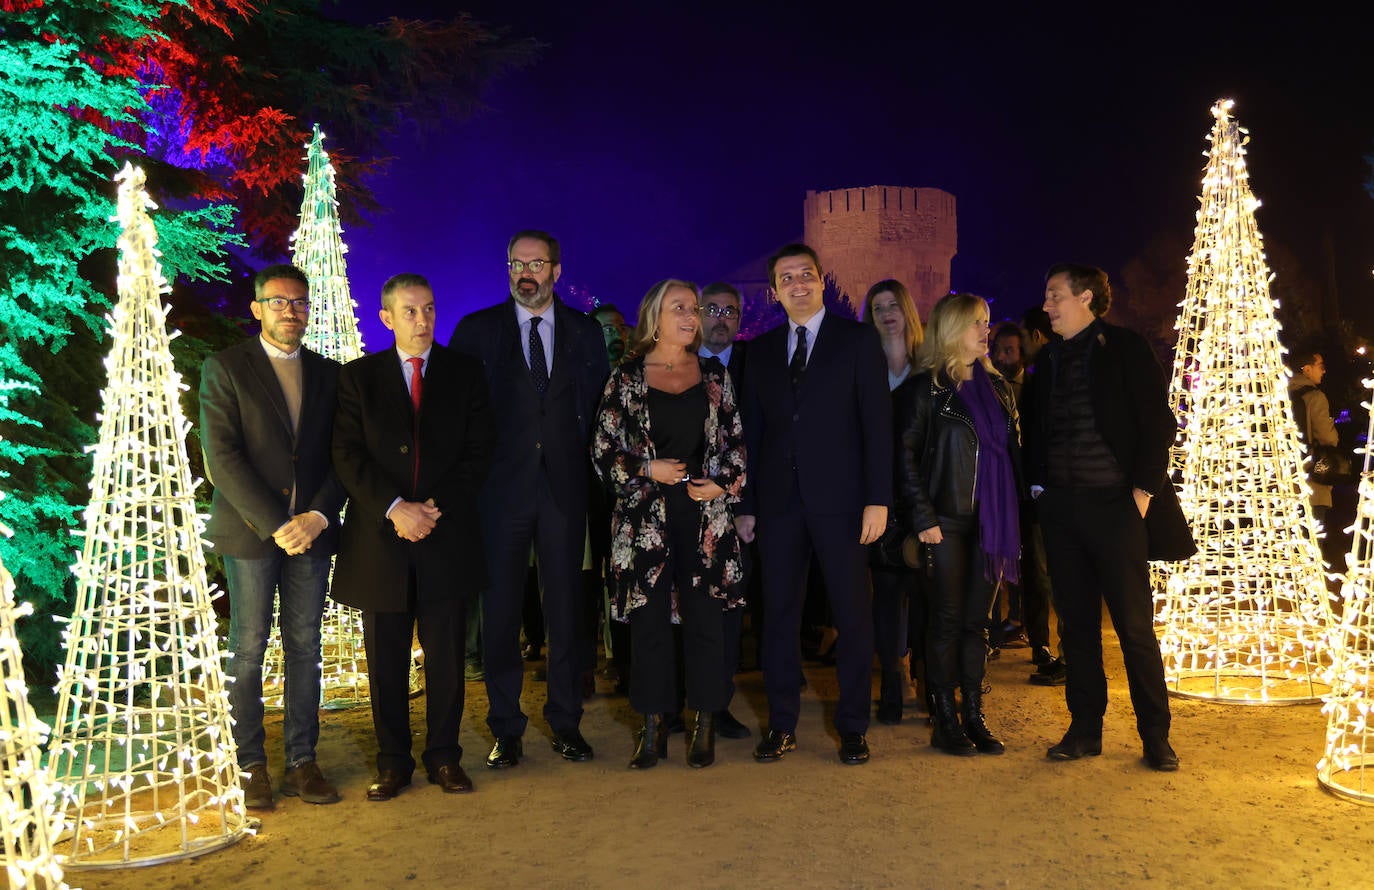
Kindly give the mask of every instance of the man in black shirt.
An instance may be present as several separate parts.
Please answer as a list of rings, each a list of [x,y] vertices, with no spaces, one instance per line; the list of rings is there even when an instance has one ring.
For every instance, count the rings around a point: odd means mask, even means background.
[[[1171,509],[1152,519],[1179,517],[1161,529],[1146,521],[1154,497],[1175,498],[1168,474],[1169,449],[1178,428],[1168,403],[1166,379],[1147,341],[1137,333],[1101,321],[1111,302],[1110,286],[1104,271],[1088,266],[1060,263],[1047,272],[1044,308],[1062,341],[1043,347],[1031,385],[1033,411],[1027,431],[1028,478],[1039,509],[1068,669],[1066,699],[1072,722],[1062,741],[1048,749],[1050,759],[1069,760],[1100,754],[1107,690],[1102,660],[1101,613],[1104,599],[1120,641],[1146,763],[1155,770],[1176,771],[1179,761],[1169,742],[1170,714],[1161,656],[1153,625],[1153,608],[1147,561],[1156,535],[1165,549],[1174,550],[1192,541],[1180,514]]]

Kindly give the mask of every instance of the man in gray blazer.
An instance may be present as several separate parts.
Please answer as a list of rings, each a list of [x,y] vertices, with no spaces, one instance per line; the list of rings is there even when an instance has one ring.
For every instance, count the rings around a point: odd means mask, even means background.
[[[224,557],[230,603],[230,702],[246,807],[270,810],[275,804],[266,762],[262,693],[263,660],[278,594],[285,667],[283,738],[287,769],[280,792],[316,804],[336,803],[340,796],[314,763],[319,729],[321,626],[331,555],[335,552],[344,491],[332,468],[329,450],[339,364],[300,346],[310,310],[307,276],[293,265],[272,265],[256,275],[251,312],[261,323],[261,335],[213,355],[203,367],[201,387],[201,432],[207,473],[214,488],[210,518],[204,535]]]

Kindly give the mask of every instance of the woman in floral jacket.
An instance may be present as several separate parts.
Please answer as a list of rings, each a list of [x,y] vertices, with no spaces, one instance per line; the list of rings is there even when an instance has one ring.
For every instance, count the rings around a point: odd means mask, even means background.
[[[643,299],[630,347],[635,355],[613,372],[603,395],[591,452],[600,477],[616,498],[611,527],[612,617],[630,623],[633,651],[630,690],[631,705],[644,716],[630,768],[649,768],[666,755],[668,727],[663,715],[678,709],[672,623],[682,623],[688,706],[697,711],[687,762],[697,768],[714,762],[714,713],[727,705],[723,676],[723,610],[743,603],[741,552],[731,510],[744,483],[745,454],[742,427],[731,379],[717,360],[699,360],[695,353],[701,338],[698,290],[693,283],[670,279],[655,285]]]

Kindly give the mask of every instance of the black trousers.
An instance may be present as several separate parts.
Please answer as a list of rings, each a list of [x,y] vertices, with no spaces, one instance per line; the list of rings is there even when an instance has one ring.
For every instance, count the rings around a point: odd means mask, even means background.
[[[666,568],[677,590],[678,611],[681,622],[681,648],[686,685],[687,707],[711,713],[723,709],[728,701],[721,671],[724,660],[724,603],[691,582],[694,571],[699,572],[700,508],[680,486],[669,492],[667,519],[668,564]],[[677,671],[670,595],[650,596],[647,602],[631,612],[629,619],[634,655],[629,696],[631,706],[642,714],[676,713],[680,706],[677,687]]]
[[[1053,595],[1042,532],[1035,518],[1035,509],[1030,506],[1023,506],[1021,512],[1021,528],[1022,556],[1020,561],[1021,577],[1022,621],[1031,647],[1049,647],[1049,632],[1050,607]]]
[[[983,552],[979,542],[977,517],[954,519],[939,516],[942,541],[938,544],[927,544],[927,589],[930,619],[927,645],[926,672],[928,688],[935,693],[951,692],[957,688],[980,686],[985,674],[987,651],[987,626],[994,600],[995,586],[986,578]]]
[[[524,669],[519,643],[531,546],[537,561],[547,639],[547,701],[543,714],[553,732],[563,734],[578,729],[582,715],[581,675],[584,667],[587,630],[581,569],[586,525],[585,505],[569,513],[558,505],[541,470],[534,503],[505,503],[503,515],[483,517],[490,584],[482,603],[484,666],[489,705],[487,724],[496,737],[522,736],[529,721],[520,706]]]
[[[916,569],[874,566],[871,571],[873,593],[872,608],[876,654],[883,672],[900,670],[902,658],[909,647],[908,636],[909,627],[908,612],[916,598]]]
[[[1160,649],[1153,625],[1153,604],[1148,572],[1146,530],[1129,488],[1111,489],[1045,490],[1037,502],[1060,623],[1067,668],[1066,700],[1075,729],[1100,733],[1107,702],[1107,685],[1103,667],[1101,621],[1104,600],[1120,641],[1138,730],[1143,737],[1169,733],[1170,713]]]
[[[402,612],[363,612],[363,619],[373,721],[379,748],[377,759],[378,770],[393,769],[409,777],[416,763],[412,755],[409,710],[412,641],[417,628],[424,659],[427,734],[421,761],[430,772],[447,763],[457,763],[463,754],[458,739],[464,704],[464,650],[467,601],[450,593],[451,583],[418,594],[413,569],[407,594],[407,609]]]
[[[769,729],[795,733],[800,711],[802,664],[799,636],[809,565],[814,551],[820,568],[838,636],[836,647],[839,699],[833,723],[840,733],[867,733],[872,686],[873,628],[866,546],[860,544],[861,511],[817,515],[802,510],[800,495],[796,490],[790,500],[793,509],[758,517],[757,529],[762,575],[765,620],[763,644],[763,666],[769,705]]]

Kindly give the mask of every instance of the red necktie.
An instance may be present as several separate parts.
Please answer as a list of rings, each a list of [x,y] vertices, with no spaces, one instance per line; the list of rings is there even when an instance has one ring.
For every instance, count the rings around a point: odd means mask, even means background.
[[[417,496],[420,452],[419,445],[419,419],[423,388],[423,359],[419,357],[413,357],[406,359],[412,367],[412,372],[410,384],[410,394],[414,411],[413,448],[413,476],[412,487]]]

